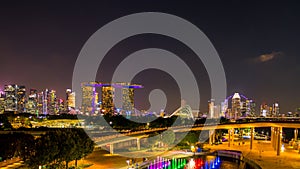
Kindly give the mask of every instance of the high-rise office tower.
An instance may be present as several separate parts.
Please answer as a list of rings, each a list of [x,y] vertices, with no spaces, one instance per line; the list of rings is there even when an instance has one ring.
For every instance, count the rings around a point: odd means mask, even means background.
[[[90,110],[87,111],[96,114],[97,110],[100,109],[102,113],[107,114],[113,114],[115,113],[115,109],[120,111],[121,108],[126,114],[131,114],[132,111],[134,111],[134,89],[137,88],[143,88],[141,87],[143,86],[134,84],[126,83],[104,83],[94,82],[91,82],[87,83],[82,83],[83,99],[82,103],[82,107],[81,111],[86,110],[86,107],[90,107]],[[122,98],[122,107],[115,108],[115,101],[114,103],[115,95],[115,89],[117,88],[121,88],[122,90],[122,97],[120,97],[120,99]],[[101,89],[101,104],[99,109],[98,98],[98,94],[96,91],[96,87],[102,88]]]
[[[44,98],[43,94],[44,96],[43,92],[39,92],[37,95],[37,107],[39,115],[41,113],[43,113],[43,106]]]
[[[26,105],[26,112],[29,113],[34,114],[38,114],[38,94],[36,89],[30,89],[27,102]]]
[[[247,104],[247,100],[243,101],[240,102],[241,106],[241,117],[246,117],[248,112],[247,111],[247,107],[248,109]]]
[[[17,105],[18,101],[17,98],[17,94],[18,88],[17,90],[17,85],[11,84],[13,85],[6,85],[4,86],[5,98],[5,111],[17,111],[18,106]]]
[[[9,85],[5,85],[4,87],[5,97],[5,111],[12,111],[21,113],[25,112],[25,104],[26,98],[25,100],[26,92],[25,86],[20,86],[13,84]]]
[[[75,91],[74,93],[71,89],[67,89],[66,92],[66,106],[67,110],[74,109],[75,109]]]
[[[83,82],[81,85],[82,92],[82,96],[81,111],[84,113],[90,113],[90,114],[94,113],[94,112],[96,108],[96,89],[94,85],[99,84],[96,82]]]
[[[47,94],[47,103],[48,113],[52,114],[56,114],[58,113],[58,109],[57,100],[56,91],[54,90],[50,90]]]
[[[5,110],[5,93],[2,91],[0,91],[0,114],[3,114]]]
[[[241,98],[239,94],[240,93],[234,93],[233,97],[232,98],[232,112],[234,115],[234,119],[236,119],[240,118],[241,114]]]
[[[43,114],[45,115],[49,113],[48,110],[48,99],[49,91],[50,90],[46,89],[45,90],[39,93],[38,94],[38,108],[39,114]]]
[[[62,99],[57,99],[57,103],[58,111],[61,112],[66,112],[67,110],[66,104],[64,100]]]
[[[280,112],[279,113],[280,108],[279,107],[279,103],[277,102],[273,104],[272,108],[272,112],[271,116],[273,117],[277,117],[278,116]]]
[[[221,112],[220,116],[225,117],[226,117],[226,113],[228,108],[228,101],[226,98],[225,101],[221,103]]]
[[[110,114],[114,114],[114,92],[115,90],[113,86],[106,85],[108,86],[104,86],[102,87],[101,104],[101,109],[106,115],[106,113]]]
[[[270,117],[270,107],[265,103],[263,103],[260,107],[260,116],[266,117]]]
[[[255,117],[256,115],[255,111],[256,105],[256,104],[253,100],[249,100],[249,116],[251,117]]]
[[[208,118],[215,118],[215,111],[214,113],[215,107],[214,109],[215,105],[215,103],[214,105],[215,101],[216,100],[212,99],[210,101],[209,99],[208,106]]]
[[[246,100],[241,102],[241,112],[243,117],[251,117],[255,116],[255,102],[254,104],[253,100],[246,99]]]
[[[124,112],[134,112],[134,89],[132,88],[122,88],[122,108]]]
[[[219,105],[215,104],[215,100],[214,99],[210,99],[208,102],[208,113],[207,117],[210,118],[218,118],[222,116],[223,117],[225,117],[225,114],[227,110],[226,111],[227,107],[226,102],[228,100],[226,100]]]
[[[25,86],[17,86],[17,100],[18,112],[20,113],[24,113],[25,111],[26,95],[26,90]]]
[[[212,118],[220,118],[221,112],[221,105],[215,105],[214,108],[214,117]]]

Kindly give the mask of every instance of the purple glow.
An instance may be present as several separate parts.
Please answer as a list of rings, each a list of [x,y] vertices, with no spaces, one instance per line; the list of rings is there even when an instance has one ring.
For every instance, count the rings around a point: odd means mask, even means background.
[[[86,84],[86,86],[97,87],[109,87],[111,86],[115,88],[143,88],[143,86],[141,85],[135,84],[131,84],[125,83],[127,84],[123,83],[125,84],[119,83],[98,83],[96,84]]]
[[[245,99],[247,100],[249,99],[245,96],[239,93],[240,96]],[[231,99],[233,96],[233,95],[229,96],[225,99],[227,100]]]

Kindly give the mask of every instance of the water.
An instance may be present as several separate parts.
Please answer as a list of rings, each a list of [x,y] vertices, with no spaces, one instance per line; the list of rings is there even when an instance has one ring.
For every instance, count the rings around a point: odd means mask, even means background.
[[[222,158],[215,156],[200,156],[202,157],[188,158],[183,158],[175,159],[177,158],[170,159],[159,157],[151,162],[149,166],[145,167],[148,169],[243,169],[247,167],[243,164],[245,163],[240,162],[237,160]]]

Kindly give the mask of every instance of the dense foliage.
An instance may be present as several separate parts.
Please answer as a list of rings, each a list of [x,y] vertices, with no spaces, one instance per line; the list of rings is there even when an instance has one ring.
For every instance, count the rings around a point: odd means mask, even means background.
[[[50,166],[50,168],[61,168],[63,165],[67,169],[69,162],[75,160],[77,166],[77,161],[83,157],[89,154],[93,151],[94,144],[92,140],[87,136],[83,129],[56,129],[58,130],[48,132],[40,138],[36,139],[35,150],[28,160],[28,163],[31,168],[35,168],[38,166]]]
[[[31,153],[32,149],[34,145],[34,138],[32,135],[21,133],[12,133],[10,134],[1,134],[0,137],[0,156],[3,160],[12,158],[13,157],[20,156],[24,158],[25,159],[29,157]]]
[[[25,134],[21,132],[11,132],[11,134],[0,134],[0,156],[4,159],[8,159],[14,157],[21,157],[26,163],[30,168],[34,169],[40,166],[44,166],[47,168],[68,168],[69,162],[74,161],[77,166],[77,160],[81,159],[92,152],[94,147],[94,143],[88,136],[83,129],[55,129],[47,132],[47,133],[36,139],[30,134]]]
[[[8,116],[3,115],[0,115],[0,130],[5,130],[12,129],[12,126],[7,117]]]

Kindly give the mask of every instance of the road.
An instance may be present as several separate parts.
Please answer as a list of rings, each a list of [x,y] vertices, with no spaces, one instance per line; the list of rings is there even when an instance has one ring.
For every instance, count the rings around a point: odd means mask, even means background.
[[[264,169],[300,169],[300,154],[298,154],[298,151],[294,150],[286,144],[284,152],[281,152],[280,156],[277,156],[276,153],[272,147],[270,141],[255,141],[253,145],[253,150],[249,150],[249,142],[244,145],[239,145],[237,144],[233,145],[229,148],[227,143],[216,145],[211,146],[207,145],[204,147],[209,148],[210,148],[214,150],[237,150],[242,151],[244,156],[252,160],[258,164]]]

